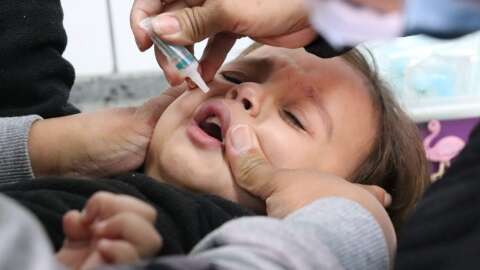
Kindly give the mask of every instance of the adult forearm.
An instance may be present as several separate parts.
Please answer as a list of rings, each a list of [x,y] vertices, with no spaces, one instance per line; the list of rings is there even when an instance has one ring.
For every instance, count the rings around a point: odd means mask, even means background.
[[[216,230],[199,243],[189,256],[165,257],[151,263],[134,266],[127,266],[119,268],[114,267],[105,269],[189,269],[197,270],[218,269],[269,269],[273,270],[296,269],[388,269],[391,263],[389,252],[384,234],[379,224],[372,214],[357,203],[341,198],[332,197],[319,200],[303,208],[282,220],[265,217],[251,217],[234,220]]]
[[[68,118],[56,118],[44,120],[39,116],[35,115],[19,117],[0,118],[0,183],[5,183],[26,180],[30,180],[36,177],[48,175],[60,175],[68,173],[67,164],[71,163],[71,158],[74,158],[76,153],[82,153],[81,149],[73,149],[81,147],[80,140],[82,138],[72,131],[78,130],[78,123],[72,121],[68,121]]]
[[[38,121],[32,125],[28,140],[28,149],[32,170],[35,176],[38,177],[50,175],[62,175],[66,173],[70,157],[73,157],[75,152],[70,149],[74,148],[78,143],[78,135],[80,134],[74,132],[76,123],[73,121],[68,121],[66,117],[62,118],[55,118]]]
[[[382,230],[373,216],[364,208],[352,201],[339,198],[327,198],[318,201],[298,211],[281,221],[267,218],[248,218],[231,222],[219,230],[212,234],[197,246],[191,255],[213,261],[223,269],[258,269],[387,269],[390,263],[387,245]]]
[[[150,100],[140,107],[106,109],[101,111],[48,119],[36,122],[32,127],[29,137],[29,150],[33,171],[36,177],[49,175],[68,176],[102,177],[121,174],[137,169],[144,162],[148,146],[155,126],[163,110],[173,98],[169,96],[160,96]]]

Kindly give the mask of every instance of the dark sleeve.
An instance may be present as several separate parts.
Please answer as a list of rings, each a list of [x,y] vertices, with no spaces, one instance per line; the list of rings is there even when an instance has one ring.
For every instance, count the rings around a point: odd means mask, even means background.
[[[56,250],[60,248],[64,239],[62,227],[62,217],[69,210],[75,209],[79,210],[83,208],[86,202],[95,192],[104,191],[132,196],[151,204],[157,211],[156,229],[163,237],[163,246],[160,255],[186,254],[206,235],[231,219],[242,216],[251,215],[252,213],[236,204],[214,196],[196,194],[167,185],[140,174],[129,174],[115,179],[95,180],[86,180],[62,178],[48,178],[19,182],[11,184],[0,184],[0,192],[14,199],[32,212],[40,221],[45,228]]]
[[[102,191],[106,191],[114,193],[120,193],[142,198],[140,194],[133,188],[120,182],[108,180],[92,180],[64,178],[51,178],[38,179],[6,184],[0,184],[0,192],[16,201],[36,216],[45,229],[53,246],[57,250],[63,245],[64,237],[62,223],[63,215],[70,210],[81,210],[87,201],[95,192]]]
[[[400,234],[398,252],[396,259],[396,269],[477,269],[480,256],[478,245],[480,239],[480,126],[476,126],[466,147],[444,177],[431,186],[419,203],[415,212]]]
[[[351,50],[353,48],[349,47],[346,47],[338,49],[331,46],[328,41],[321,36],[317,36],[317,37],[313,42],[306,46],[305,45],[305,50],[310,53],[315,55],[321,58],[330,58],[339,56]]]
[[[74,69],[62,56],[67,40],[65,31],[62,24],[63,16],[60,0],[1,0],[0,5],[0,117],[36,114],[46,118],[75,113],[79,111],[68,103],[69,93],[74,80]]]
[[[157,210],[158,215],[156,225],[157,229],[162,235],[164,241],[161,255],[186,254],[205,236],[222,225],[226,222],[238,217],[253,215],[253,212],[240,206],[240,205],[216,196],[195,193],[153,180],[145,175],[139,174],[129,174],[116,179],[135,187]]]

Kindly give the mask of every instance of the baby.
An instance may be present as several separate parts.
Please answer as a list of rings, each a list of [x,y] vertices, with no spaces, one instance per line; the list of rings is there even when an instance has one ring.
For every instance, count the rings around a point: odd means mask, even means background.
[[[276,167],[290,169],[312,169],[333,174],[353,182],[381,186],[394,197],[389,212],[394,224],[398,227],[412,208],[428,182],[425,157],[415,126],[395,102],[389,91],[359,51],[354,50],[341,57],[330,59],[322,59],[308,53],[303,49],[292,50],[254,44],[235,61],[224,66],[210,85],[211,92],[206,95],[199,91],[187,92],[170,105],[158,122],[145,165],[146,175],[190,190],[218,195],[260,212],[264,212],[264,204],[244,191],[236,185],[225,156],[222,140],[229,128],[239,125],[248,125],[254,130],[267,159]]]
[[[137,173],[105,181],[38,181],[1,188],[4,193],[17,198],[42,221],[56,247],[60,248],[64,236],[68,239],[59,256],[68,265],[78,265],[74,250],[68,244],[82,238],[75,233],[81,223],[105,238],[95,220],[88,220],[78,212],[69,212],[64,219],[64,234],[59,235],[58,220],[68,209],[81,209],[96,191],[103,190],[131,195],[151,204],[157,212],[158,218],[130,212],[128,207],[117,207],[115,227],[122,232],[141,231],[139,235],[114,235],[124,240],[121,250],[128,250],[131,258],[154,255],[159,244],[143,248],[137,238],[156,239],[150,228],[155,227],[163,238],[162,254],[175,254],[188,252],[204,235],[232,218],[255,213],[265,213],[265,203],[242,189],[236,184],[226,157],[223,141],[228,130],[239,125],[248,125],[256,135],[266,159],[278,168],[315,170],[335,175],[354,183],[380,186],[393,196],[388,212],[397,230],[428,183],[425,157],[415,126],[394,101],[388,90],[360,52],[355,49],[341,57],[322,59],[308,53],[303,49],[291,50],[254,44],[236,60],[224,66],[210,85],[211,91],[207,94],[197,91],[187,91],[170,105],[159,120],[152,139],[144,168],[145,177]],[[117,262],[114,258],[122,258],[114,247],[103,242],[104,261]],[[115,198],[101,202],[108,208],[120,203]],[[136,228],[126,220],[138,220]],[[99,240],[89,235],[86,242]],[[100,221],[111,217],[100,217]],[[123,210],[130,213],[125,217]]]

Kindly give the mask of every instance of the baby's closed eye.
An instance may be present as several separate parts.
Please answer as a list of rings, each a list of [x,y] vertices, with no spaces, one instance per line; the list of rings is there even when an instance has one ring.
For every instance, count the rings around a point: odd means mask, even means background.
[[[220,74],[223,78],[229,82],[236,84],[240,84],[244,82],[243,80],[239,78],[239,75],[231,74],[234,72],[224,72]]]
[[[305,130],[305,127],[296,115],[288,110],[284,109],[283,109],[281,113],[283,117],[289,124],[294,125],[295,128],[299,128],[303,130]]]

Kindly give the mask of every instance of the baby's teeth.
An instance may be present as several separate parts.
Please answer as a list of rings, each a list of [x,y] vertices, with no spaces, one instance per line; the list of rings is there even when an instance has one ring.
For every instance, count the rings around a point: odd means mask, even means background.
[[[211,117],[210,117],[206,119],[206,123],[210,123],[215,124],[219,126],[221,126],[221,123],[219,118],[215,116]]]

